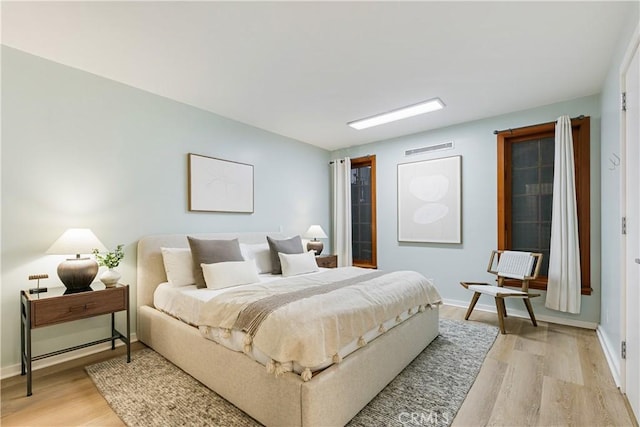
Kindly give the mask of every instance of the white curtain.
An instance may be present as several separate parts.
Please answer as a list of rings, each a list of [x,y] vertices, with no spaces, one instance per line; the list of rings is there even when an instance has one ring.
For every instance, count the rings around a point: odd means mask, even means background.
[[[545,306],[550,309],[576,314],[580,312],[581,292],[580,257],[577,214],[572,131],[571,122],[569,116],[560,116],[556,123],[552,218],[548,280],[546,300]]]
[[[342,159],[336,159],[330,163],[332,176],[333,190],[333,201],[332,205],[333,211],[332,219],[333,225],[333,243],[334,251],[338,256],[338,266],[352,266],[352,228],[351,205],[351,165],[349,156]]]

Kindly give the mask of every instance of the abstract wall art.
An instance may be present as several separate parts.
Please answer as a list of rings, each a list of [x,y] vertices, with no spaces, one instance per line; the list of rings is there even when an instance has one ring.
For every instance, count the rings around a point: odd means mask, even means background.
[[[408,163],[398,164],[397,168],[398,190],[398,241],[411,242],[446,243],[461,243],[461,156],[449,157]]]
[[[252,213],[254,209],[253,165],[246,164],[209,157],[190,153],[188,158],[189,190],[189,211],[211,211]]]

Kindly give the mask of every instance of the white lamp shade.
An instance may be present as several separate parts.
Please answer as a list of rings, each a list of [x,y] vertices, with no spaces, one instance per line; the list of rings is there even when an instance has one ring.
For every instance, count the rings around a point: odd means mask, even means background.
[[[320,225],[311,225],[304,235],[305,238],[326,238],[328,237]]]
[[[51,246],[46,252],[48,254],[64,255],[75,254],[91,254],[94,248],[102,252],[107,251],[107,249],[99,240],[91,230],[86,228],[73,228],[65,231]]]

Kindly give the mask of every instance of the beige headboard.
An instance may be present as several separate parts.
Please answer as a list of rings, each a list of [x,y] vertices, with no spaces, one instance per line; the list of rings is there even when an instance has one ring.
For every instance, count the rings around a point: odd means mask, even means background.
[[[164,235],[152,235],[141,238],[138,243],[137,254],[137,306],[153,306],[153,295],[156,288],[159,284],[167,281],[161,251],[161,247],[180,248],[188,248],[189,246],[186,234],[166,234]],[[237,238],[242,243],[266,243],[266,235],[278,238],[284,238],[283,234],[279,232],[247,232],[245,233],[208,233],[204,234],[190,233],[188,236],[204,239],[232,239]]]

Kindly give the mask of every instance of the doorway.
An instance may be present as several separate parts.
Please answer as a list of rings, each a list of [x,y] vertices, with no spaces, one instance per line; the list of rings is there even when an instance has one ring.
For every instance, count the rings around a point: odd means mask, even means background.
[[[622,214],[626,219],[626,234],[623,235],[621,268],[624,281],[622,304],[623,313],[622,320],[623,339],[626,345],[626,359],[622,359],[622,391],[626,394],[636,418],[640,418],[640,327],[640,254],[640,175],[640,51],[639,47],[640,37],[637,29],[630,50],[623,63],[621,79],[622,90],[626,98],[626,111],[623,111],[621,131],[623,139],[622,144],[622,157],[624,166],[622,179]]]

